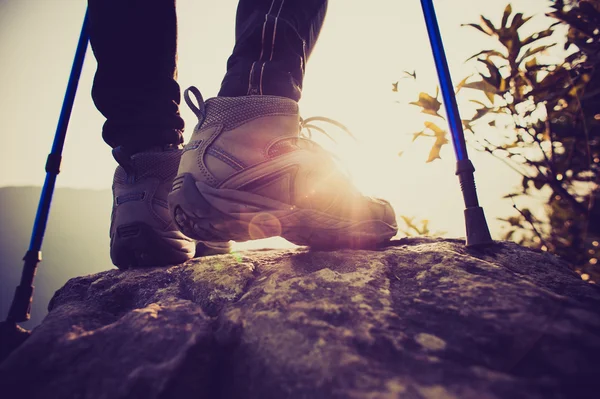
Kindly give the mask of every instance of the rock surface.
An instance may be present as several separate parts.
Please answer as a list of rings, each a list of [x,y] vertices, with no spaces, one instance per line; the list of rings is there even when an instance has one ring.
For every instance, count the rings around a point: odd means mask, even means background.
[[[600,394],[596,379],[600,374],[600,289],[584,282],[555,257],[521,248],[513,243],[501,243],[484,250],[466,249],[460,240],[403,239],[380,251],[318,251],[296,250],[256,251],[193,260],[182,266],[129,271],[113,270],[70,280],[52,299],[48,316],[27,341],[0,365],[0,396],[7,398],[232,398],[343,398],[360,399],[417,398],[464,399],[598,398]]]

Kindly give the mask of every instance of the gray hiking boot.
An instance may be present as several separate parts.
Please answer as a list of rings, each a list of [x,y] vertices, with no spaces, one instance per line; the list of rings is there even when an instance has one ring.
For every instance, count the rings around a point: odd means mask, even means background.
[[[215,243],[209,248],[206,243],[198,243],[181,233],[172,221],[168,209],[167,198],[181,158],[182,148],[173,147],[164,149],[158,148],[130,156],[118,148],[112,152],[120,165],[116,169],[112,188],[114,197],[110,231],[110,255],[114,264],[121,269],[136,267],[163,266],[182,263],[197,255],[229,252],[229,243]]]
[[[217,97],[204,102],[198,90],[193,87],[185,91],[185,100],[200,119],[189,143],[185,146],[178,173],[168,198],[173,219],[185,235],[201,240],[224,241],[228,240],[243,241],[280,235],[295,244],[326,248],[345,247],[359,248],[376,246],[387,241],[396,234],[397,228],[394,211],[388,202],[363,196],[337,167],[330,154],[312,141],[302,137],[297,103],[290,99],[273,96]],[[199,108],[190,99],[190,92],[196,96]]]

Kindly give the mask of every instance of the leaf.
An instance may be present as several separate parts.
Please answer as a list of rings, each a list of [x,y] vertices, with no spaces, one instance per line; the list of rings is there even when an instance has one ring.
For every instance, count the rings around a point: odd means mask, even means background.
[[[436,139],[430,151],[428,158],[426,162],[429,163],[437,159],[441,159],[440,154],[441,149],[444,145],[449,143],[446,137],[447,136],[447,132],[439,127],[433,123],[429,122],[425,122],[426,127],[434,132]]]
[[[413,133],[413,137],[412,141],[414,142],[417,138],[425,134],[425,130]]]
[[[535,41],[551,36],[554,32],[554,30],[552,29],[548,29],[543,31],[534,33],[534,34],[526,38],[522,41],[522,45],[523,47],[532,43]]]
[[[525,66],[527,70],[532,70],[538,65],[537,62],[537,58],[533,57],[535,58],[533,58],[525,63]]]
[[[518,143],[514,142],[514,143],[505,144],[500,147],[501,149],[506,150],[519,147]]]
[[[482,23],[482,28],[491,36],[498,33],[492,22],[482,15],[480,16]]]
[[[392,90],[394,92],[398,92],[398,86],[399,82],[398,81],[394,83],[392,83],[392,87],[393,85]]]
[[[485,92],[489,92],[493,94],[497,94],[497,89],[486,81],[485,80],[481,80],[479,81],[478,81],[467,83],[463,85],[463,88],[478,90]]]
[[[545,181],[540,179],[536,179],[535,181],[534,179],[534,185],[537,190],[541,190],[544,187],[546,183]]]
[[[442,129],[434,123],[430,122],[425,122],[424,124],[426,128],[432,130],[436,137],[444,136],[446,135],[446,131]]]
[[[469,82],[463,85],[463,88],[478,90],[483,91],[490,91],[495,93],[496,89],[484,80],[479,80],[481,81]]]
[[[545,76],[528,94],[528,96],[532,97],[535,102],[547,101],[559,95],[563,95],[561,93],[564,89],[561,88],[569,87],[571,79],[569,71],[561,65],[555,70]]]
[[[425,219],[421,221],[422,223],[422,227],[421,229],[424,234],[427,234],[429,232],[429,228],[428,227],[430,221],[426,219]]]
[[[484,107],[487,106],[483,103],[479,101],[475,100],[469,100],[469,101],[482,106]]]
[[[502,83],[503,79],[497,66],[492,62],[488,59],[479,59],[478,61],[484,64],[489,72],[489,76],[484,76],[486,75],[481,74],[482,79],[489,83],[491,86],[495,87],[498,91],[502,92]]]
[[[430,163],[437,159],[441,159],[440,153],[441,149],[441,145],[438,145],[437,142],[432,146],[427,160],[426,163]]]
[[[583,15],[587,15],[590,20],[597,23],[600,22],[600,10],[593,6],[591,2],[588,2],[582,1],[579,3],[579,7]]]
[[[470,23],[468,24],[461,24],[461,26],[469,26],[477,29],[487,35],[492,35],[490,34],[484,30],[481,26],[477,24]]]
[[[505,221],[509,223],[510,223],[511,226],[516,227],[520,226],[522,217],[520,216],[512,216],[505,220]]]
[[[527,58],[533,55],[546,50],[556,45],[556,43],[552,43],[554,44],[540,46],[535,48],[531,48],[527,50],[523,56],[517,61],[517,65],[519,65]]]
[[[484,50],[468,58],[465,62],[467,62],[482,55],[486,55],[488,58],[494,56],[501,57],[499,58],[506,59],[506,56],[500,52],[495,50]]]
[[[407,71],[403,71],[403,73],[407,76],[404,76],[404,78],[408,78],[410,77],[414,79],[418,78],[417,77],[416,70],[411,73]]]
[[[504,237],[504,240],[508,241],[511,240],[513,236],[516,231],[517,230],[511,230],[507,232]]]
[[[523,14],[521,13],[517,13],[513,19],[510,29],[513,32],[515,32],[527,22],[531,19],[531,17],[523,18]]]
[[[456,94],[458,94],[465,84],[467,80],[471,77],[473,76],[471,75],[468,76],[459,82],[456,88]]]
[[[414,226],[413,219],[414,221],[414,217],[410,217],[410,218],[406,216],[402,215],[400,216],[404,222],[409,228],[413,226]]]
[[[555,18],[560,20],[568,24],[572,28],[576,29],[582,33],[592,37],[595,28],[594,24],[587,23],[586,19],[581,16],[578,12],[570,12],[568,13],[549,13],[548,15]]]
[[[509,17],[512,12],[512,7],[510,3],[506,6],[501,23],[501,28],[506,28],[507,26],[508,21]]]
[[[507,35],[506,32],[503,32],[503,36],[500,37],[500,42],[505,46],[508,51],[508,55],[507,59],[510,61],[514,60],[517,56],[521,48],[521,44],[518,38],[518,34],[516,33]]]
[[[471,121],[474,121],[479,119],[486,115],[486,114],[490,112],[491,108],[485,107],[484,108],[480,108],[476,110],[476,112],[475,116],[472,117]]]
[[[473,130],[471,125],[471,121],[469,120],[462,120],[463,127],[464,131],[469,131],[473,132]]]
[[[419,100],[416,102],[412,102],[408,104],[419,106],[422,108],[421,112],[427,114],[439,117],[443,119],[443,118],[438,112],[441,107],[441,103],[437,99],[437,94],[435,98],[424,92],[419,93]]]

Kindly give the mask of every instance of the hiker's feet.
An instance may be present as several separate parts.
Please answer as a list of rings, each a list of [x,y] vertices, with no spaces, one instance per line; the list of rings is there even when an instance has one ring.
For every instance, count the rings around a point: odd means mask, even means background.
[[[287,98],[271,96],[219,97],[211,99],[204,103],[198,90],[192,87],[185,92],[186,100],[200,121],[184,151],[178,173],[169,196],[169,204],[174,221],[187,236],[202,240],[224,241],[228,240],[243,241],[280,235],[295,244],[317,247],[372,247],[387,241],[396,234],[397,228],[394,211],[388,202],[363,196],[337,167],[331,156],[315,143],[300,136],[300,122],[297,103]],[[190,92],[196,96],[200,106],[196,108],[189,96]]]
[[[119,164],[115,172],[113,184],[113,208],[110,231],[110,255],[114,264],[121,269],[171,265],[184,262],[192,258],[197,252],[201,255],[229,252],[229,243],[216,244],[209,254],[204,243],[198,243],[198,251],[196,242],[180,232],[172,221],[168,209],[167,198],[180,161],[182,150],[175,147],[166,149],[157,148],[129,156],[118,147],[113,153]]]

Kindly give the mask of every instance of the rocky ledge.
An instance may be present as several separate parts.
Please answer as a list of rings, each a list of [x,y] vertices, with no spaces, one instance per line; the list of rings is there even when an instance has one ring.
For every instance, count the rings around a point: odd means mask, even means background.
[[[70,280],[52,299],[48,316],[25,343],[0,364],[0,396],[7,398],[224,398],[340,398],[363,399],[407,398],[476,399],[597,398],[600,372],[600,289],[583,281],[556,257],[503,242],[483,250],[467,249],[460,240],[403,239],[380,251],[309,251],[305,249],[256,251],[197,259],[179,266],[128,271],[113,270]]]

